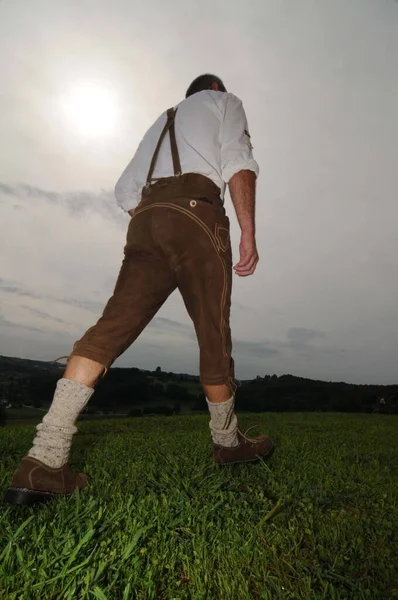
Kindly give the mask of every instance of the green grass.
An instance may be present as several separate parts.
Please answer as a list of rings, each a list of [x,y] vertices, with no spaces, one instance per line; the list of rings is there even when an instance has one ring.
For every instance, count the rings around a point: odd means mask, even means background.
[[[89,473],[92,483],[83,493],[35,508],[14,507],[2,508],[0,519],[0,600],[134,599],[147,600],[282,600],[389,599],[398,598],[398,418],[376,415],[310,414],[238,415],[242,430],[258,422],[259,428],[248,433],[270,432],[278,446],[270,462],[220,467],[212,462],[208,415],[81,422],[73,446],[70,464]],[[0,468],[0,481],[5,490],[13,470],[30,446],[34,430],[33,426],[12,424],[0,431],[0,454],[5,457]]]

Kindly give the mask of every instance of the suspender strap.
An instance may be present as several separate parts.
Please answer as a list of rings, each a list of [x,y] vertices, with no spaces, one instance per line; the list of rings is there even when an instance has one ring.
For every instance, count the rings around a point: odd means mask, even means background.
[[[151,182],[161,145],[168,131],[169,131],[174,173],[175,176],[181,175],[181,168],[178,150],[176,142],[174,122],[175,122],[175,115],[177,111],[172,108],[167,111],[167,120],[160,136],[153,156],[151,162],[146,182],[146,185],[149,186]]]
[[[171,126],[169,131],[172,157],[174,173],[175,177],[176,176],[182,175],[179,154],[176,142],[175,127],[175,115],[178,110],[169,109],[168,114],[171,110],[172,117],[172,121]]]

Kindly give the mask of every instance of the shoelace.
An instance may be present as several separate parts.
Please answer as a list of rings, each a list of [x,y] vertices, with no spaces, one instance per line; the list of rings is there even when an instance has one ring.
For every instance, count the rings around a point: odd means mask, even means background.
[[[248,441],[253,442],[253,441],[257,441],[252,438],[248,438],[247,435],[248,431],[249,431],[254,428],[258,426],[257,425],[253,425],[246,430],[245,434],[243,434],[238,428],[239,433]]]

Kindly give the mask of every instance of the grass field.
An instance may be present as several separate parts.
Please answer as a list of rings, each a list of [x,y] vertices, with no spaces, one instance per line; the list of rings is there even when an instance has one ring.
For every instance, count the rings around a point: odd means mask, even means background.
[[[258,423],[260,427],[248,433],[270,432],[278,446],[270,462],[220,467],[212,462],[208,415],[142,418],[80,423],[70,459],[73,466],[89,473],[92,484],[81,494],[36,508],[2,507],[0,519],[0,600],[65,600],[69,599],[128,600],[246,600],[398,599],[398,418],[379,415],[287,414],[239,415],[241,430]],[[0,481],[4,490],[22,455],[30,448],[34,426],[11,424],[0,431]]]

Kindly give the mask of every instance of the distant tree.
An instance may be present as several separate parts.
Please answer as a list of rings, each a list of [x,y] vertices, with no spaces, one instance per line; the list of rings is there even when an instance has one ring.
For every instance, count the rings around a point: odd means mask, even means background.
[[[195,411],[207,411],[208,409],[207,403],[206,401],[206,397],[204,393],[199,393],[193,406],[192,405],[192,410]]]
[[[173,413],[176,414],[180,414],[181,410],[181,404],[177,402],[176,402],[173,407]]]
[[[156,407],[152,407],[152,412],[157,415],[172,416],[173,414],[173,410],[171,407],[167,406],[154,406]]]
[[[391,414],[398,414],[398,394],[394,394],[388,398],[386,405],[386,413]]]
[[[42,400],[40,396],[35,396],[31,402],[33,407],[37,408],[41,408],[43,404]]]
[[[86,414],[91,415],[97,414],[99,413],[98,409],[94,406],[90,404],[82,411]]]
[[[163,373],[162,372],[162,370],[160,366],[158,366],[155,371],[157,374]]]
[[[183,387],[179,385],[174,383],[167,384],[165,395],[169,398],[177,402],[182,402],[190,400],[190,395],[188,391]]]
[[[38,408],[42,407],[44,405],[49,405],[53,398],[56,387],[57,381],[59,378],[59,373],[54,374],[50,374],[39,375],[32,379],[29,388],[30,401],[32,405]]]
[[[164,386],[161,383],[157,382],[155,383],[153,383],[151,387],[153,392],[154,396],[164,396],[165,394]]]
[[[6,425],[7,418],[6,417],[6,412],[2,405],[1,407],[0,405],[0,427]]]
[[[122,406],[131,407],[135,405],[141,405],[143,402],[151,400],[153,396],[153,391],[149,379],[133,378],[131,382],[124,381],[119,377],[114,381],[105,379],[99,382],[92,400],[93,405],[103,408],[112,406],[114,408],[118,406]]]
[[[128,416],[133,417],[141,417],[143,415],[143,411],[140,409],[131,409],[128,414]]]
[[[330,409],[330,394],[325,390],[323,390],[319,395],[319,402],[317,406],[316,410],[325,411],[329,411]]]

